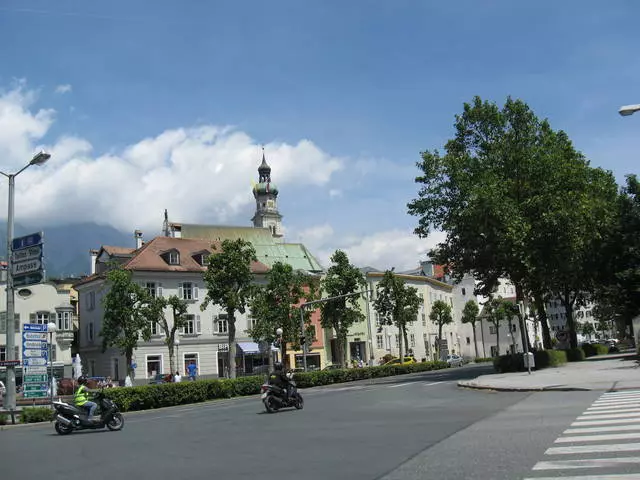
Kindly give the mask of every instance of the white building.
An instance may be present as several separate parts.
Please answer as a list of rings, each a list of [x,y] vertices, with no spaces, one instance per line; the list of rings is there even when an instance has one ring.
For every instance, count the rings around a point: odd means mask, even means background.
[[[212,251],[212,242],[203,240],[167,237],[157,237],[143,245],[141,232],[136,232],[137,248],[120,248],[104,246],[98,251],[92,251],[92,275],[75,285],[79,298],[80,330],[80,354],[86,373],[92,376],[111,376],[113,380],[123,381],[127,371],[124,354],[112,347],[102,353],[100,334],[104,312],[101,301],[109,290],[105,278],[109,262],[119,263],[125,269],[131,271],[133,280],[146,288],[152,295],[167,297],[176,295],[188,302],[188,324],[178,335],[180,343],[177,349],[177,368],[183,375],[188,364],[195,363],[200,377],[220,377],[228,374],[228,325],[225,313],[216,305],[211,305],[203,312],[200,308],[206,293],[203,277],[205,259]],[[154,326],[152,339],[148,342],[140,340],[132,360],[136,381],[143,383],[157,374],[168,374],[170,369],[168,348],[164,341],[166,334]],[[255,364],[261,362],[262,358],[257,346],[247,335],[251,320],[248,315],[236,314],[236,338],[238,345],[236,362],[239,374],[252,371]],[[251,265],[257,282],[263,281],[268,268],[259,261]],[[170,325],[172,321],[170,308],[164,313]]]
[[[9,356],[6,347],[7,322],[6,311],[6,283],[0,288],[0,360],[4,360],[16,358],[21,360],[22,350],[22,325],[29,323],[40,324],[56,323],[58,331],[52,335],[51,356],[57,375],[71,376],[71,367],[72,361],[71,348],[74,338],[74,326],[76,322],[76,306],[71,303],[70,291],[66,289],[61,289],[52,283],[44,283],[15,289],[15,356]],[[5,368],[0,366],[0,379],[5,375]],[[22,375],[19,368],[17,374]]]
[[[552,338],[557,332],[566,330],[566,323],[567,319],[565,306],[560,299],[553,299],[548,301],[545,305],[548,320],[550,327]],[[595,303],[590,301],[583,306],[573,309],[573,315],[574,321],[580,324],[591,323],[596,330],[598,323],[594,317],[594,313]],[[595,335],[584,336],[579,326],[577,330],[578,336],[578,341],[581,342],[585,340],[595,338]]]

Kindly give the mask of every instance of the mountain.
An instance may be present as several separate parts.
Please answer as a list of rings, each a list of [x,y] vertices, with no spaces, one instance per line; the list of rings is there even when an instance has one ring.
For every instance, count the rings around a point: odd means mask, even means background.
[[[98,249],[101,245],[128,246],[135,247],[133,233],[124,233],[112,227],[100,225],[93,223],[81,223],[77,224],[42,228],[42,227],[15,224],[15,237],[41,231],[44,231],[44,260],[47,277],[59,277],[80,276],[90,274],[90,249]],[[0,224],[0,256],[6,260],[6,220]]]

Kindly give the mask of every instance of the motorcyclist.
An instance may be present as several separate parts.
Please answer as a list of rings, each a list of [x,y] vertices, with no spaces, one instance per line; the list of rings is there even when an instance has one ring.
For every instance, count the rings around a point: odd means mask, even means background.
[[[94,413],[97,408],[97,404],[89,400],[89,390],[86,385],[87,383],[87,379],[85,376],[81,376],[78,380],[79,387],[74,396],[74,402],[77,407],[88,410],[88,415],[89,419],[94,418]]]
[[[285,401],[289,402],[290,392],[292,385],[284,370],[282,362],[276,362],[274,366],[274,372],[270,376],[270,383],[281,388],[285,393]]]

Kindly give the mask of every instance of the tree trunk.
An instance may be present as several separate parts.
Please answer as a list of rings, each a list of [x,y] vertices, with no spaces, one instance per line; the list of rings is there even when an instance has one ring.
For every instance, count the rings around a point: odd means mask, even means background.
[[[175,368],[175,347],[172,341],[168,346],[169,354],[170,374],[174,375],[176,371]]]
[[[440,321],[438,324],[438,329],[437,350],[437,359],[435,360],[440,361],[441,359],[441,355],[442,335],[442,329],[443,325]]]
[[[516,284],[516,301],[518,308],[518,318],[520,322],[520,327],[521,339],[524,352],[525,350],[525,345],[528,351],[532,350],[528,332],[526,316],[526,304],[522,287],[518,284]],[[522,301],[523,307],[522,312],[520,312],[519,305],[519,301]],[[509,330],[511,331],[511,326],[509,326]],[[508,322],[511,323],[511,318]]]
[[[403,340],[403,330],[401,325],[399,328],[400,337],[399,340],[399,354],[400,364],[404,363]]]
[[[135,371],[132,367],[132,360],[133,354],[132,350],[127,350],[125,354],[126,362],[126,368],[127,376],[131,376],[132,381],[135,375]]]
[[[270,342],[267,356],[268,354],[268,372],[271,373],[274,371],[274,356],[270,346],[272,345]]]
[[[553,345],[552,344],[551,336],[546,312],[544,299],[541,294],[538,293],[534,295],[534,300],[538,314],[538,320],[540,324],[542,332],[542,340],[544,349],[551,349]]]
[[[578,345],[576,328],[573,316],[573,302],[571,299],[571,295],[569,291],[565,289],[564,298],[565,313],[566,315],[567,325],[569,332],[570,348],[577,348]]]
[[[229,332],[228,337],[229,349],[228,353],[229,377],[233,379],[236,378],[236,335],[236,330],[234,310],[228,313],[228,326]]]
[[[404,342],[405,346],[405,350],[407,353],[408,355],[409,349],[408,335],[407,332],[406,325],[403,325],[402,328]]]
[[[475,320],[472,324],[473,336],[474,339],[475,355],[476,358],[479,358],[477,341],[476,330],[476,324]]]
[[[336,356],[338,363],[341,368],[346,368],[345,348],[346,340],[346,335],[337,332],[336,337],[336,343],[335,341],[336,349]]]
[[[282,362],[285,369],[291,369],[291,367],[287,354],[287,345],[285,340],[283,339],[281,343],[281,350]]]
[[[496,329],[496,356],[500,356],[500,337],[499,330],[500,326],[499,323],[494,323],[494,325]]]

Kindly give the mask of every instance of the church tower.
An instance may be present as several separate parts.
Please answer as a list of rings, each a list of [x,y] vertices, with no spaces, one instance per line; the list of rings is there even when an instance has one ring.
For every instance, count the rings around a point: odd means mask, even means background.
[[[262,161],[258,169],[258,173],[259,183],[254,186],[253,190],[253,194],[256,201],[256,211],[252,219],[254,227],[261,228],[268,228],[275,238],[283,238],[282,225],[282,215],[278,212],[277,203],[278,190],[275,184],[271,183],[271,167],[267,164],[263,147]]]

